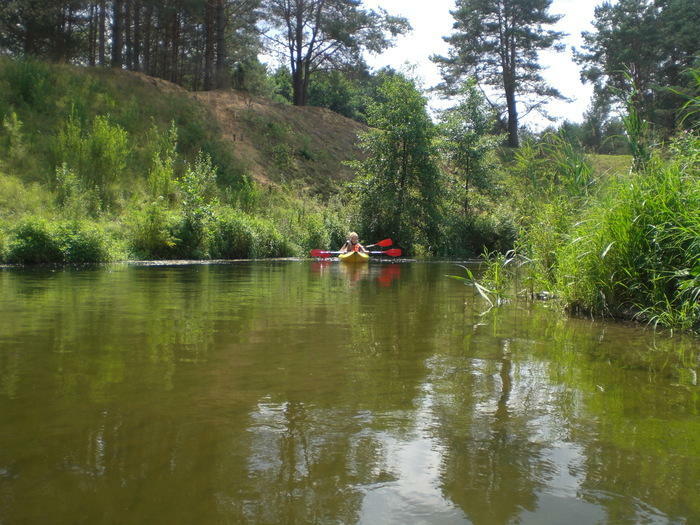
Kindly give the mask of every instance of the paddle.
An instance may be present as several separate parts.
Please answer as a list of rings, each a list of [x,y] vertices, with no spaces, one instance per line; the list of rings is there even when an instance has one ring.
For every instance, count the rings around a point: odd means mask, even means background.
[[[372,254],[387,255],[393,257],[398,257],[402,255],[402,250],[400,249],[394,248],[396,249],[391,249],[383,251],[371,251],[368,253]]]
[[[345,252],[337,251],[331,251],[318,249],[314,249],[310,251],[311,256],[316,257],[327,257],[340,254]],[[402,252],[401,249],[395,249],[397,248],[384,251],[373,251],[369,252],[370,254],[387,255],[392,257],[396,257],[401,256]]]
[[[366,248],[370,248],[378,246],[383,247],[388,247],[392,245],[393,243],[392,239],[388,238],[377,242],[377,243],[366,246]]]

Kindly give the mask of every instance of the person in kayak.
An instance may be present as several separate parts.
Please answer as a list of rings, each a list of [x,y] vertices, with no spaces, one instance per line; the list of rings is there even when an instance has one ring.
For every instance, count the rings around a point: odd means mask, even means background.
[[[363,253],[369,253],[359,242],[359,235],[355,232],[350,232],[347,240],[340,250],[341,253],[346,253],[355,251]]]

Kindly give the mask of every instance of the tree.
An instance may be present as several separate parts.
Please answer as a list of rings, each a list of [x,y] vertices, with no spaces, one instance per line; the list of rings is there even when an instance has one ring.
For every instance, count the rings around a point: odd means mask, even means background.
[[[80,32],[77,30],[88,22],[88,14],[83,1],[33,0],[4,0],[0,5],[0,51],[6,51],[13,55],[32,56],[42,56],[55,61],[64,61],[71,58],[80,44]]]
[[[30,56],[56,61],[70,61],[80,64],[94,65],[98,64],[145,72],[150,75],[168,79],[194,89],[211,89],[228,85],[236,64],[256,62],[261,40],[256,27],[260,0],[3,0],[0,4],[0,51],[15,56]]]
[[[410,26],[404,18],[389,15],[383,10],[375,11],[362,8],[362,0],[264,0],[264,14],[269,25],[266,29],[266,38],[289,64],[292,76],[294,105],[307,105],[310,78],[315,71],[340,69],[361,63],[363,51],[378,53],[390,46],[390,38],[408,30]]]
[[[444,81],[442,88],[451,95],[466,77],[474,77],[480,85],[495,87],[502,93],[507,117],[508,145],[518,147],[518,119],[517,98],[522,97],[528,111],[536,110],[540,111],[547,100],[553,98],[564,98],[556,89],[546,84],[540,73],[542,68],[538,61],[538,51],[549,49],[561,50],[560,40],[562,33],[543,28],[558,21],[562,17],[551,15],[548,11],[552,0],[456,0],[456,9],[451,12],[455,19],[453,35],[444,38],[451,47],[448,56],[436,56],[432,58],[440,66]],[[495,105],[502,107],[501,103]]]
[[[406,246],[419,242],[434,246],[438,239],[439,183],[440,173],[436,161],[437,153],[434,145],[435,127],[426,110],[426,99],[417,89],[411,80],[398,76],[388,76],[379,89],[380,101],[369,105],[368,119],[371,130],[361,135],[360,145],[367,158],[352,163],[360,177],[355,186],[360,203],[360,220],[364,235],[378,238],[390,236]]]
[[[504,138],[493,134],[495,116],[473,81],[469,81],[460,91],[460,100],[456,106],[445,111],[441,117],[439,147],[448,165],[463,183],[463,211],[466,216],[470,211],[470,191],[473,187],[483,191],[491,188],[494,169],[494,155],[496,149]]]
[[[584,42],[583,49],[575,54],[576,59],[582,66],[582,79],[594,84],[603,97],[620,103],[624,101],[629,93],[635,92],[632,102],[636,111],[645,119],[659,124],[670,131],[675,127],[682,98],[666,87],[683,90],[691,86],[691,78],[684,72],[692,66],[700,48],[700,3],[690,0],[621,0],[614,4],[607,2],[595,8],[594,32],[583,32]]]

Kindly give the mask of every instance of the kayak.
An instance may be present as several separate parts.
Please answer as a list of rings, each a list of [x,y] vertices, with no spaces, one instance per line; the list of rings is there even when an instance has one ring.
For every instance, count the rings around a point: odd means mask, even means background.
[[[341,262],[350,263],[364,263],[368,262],[369,258],[369,254],[364,253],[360,252],[346,252],[348,253],[343,253],[338,256]]]

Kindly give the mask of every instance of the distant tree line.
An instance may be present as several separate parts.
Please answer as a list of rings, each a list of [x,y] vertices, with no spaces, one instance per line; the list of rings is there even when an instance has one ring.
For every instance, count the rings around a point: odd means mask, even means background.
[[[142,72],[178,83],[193,89],[210,89],[230,85],[236,64],[257,55],[257,38],[255,27],[260,0],[76,0],[68,1],[46,0],[11,0],[0,7],[0,46],[6,52],[16,56],[31,56],[54,61],[117,67]]]
[[[292,101],[299,106],[307,104],[311,76],[316,73],[356,67],[363,64],[362,54],[364,50],[379,52],[391,44],[391,37],[406,31],[409,26],[405,19],[363,8],[359,0],[4,0],[0,7],[0,51],[14,56],[35,57],[52,61],[123,68],[166,79],[194,90],[208,90],[230,86],[244,88],[250,85],[250,76],[260,72],[259,54],[264,51],[278,54],[291,71]]]

